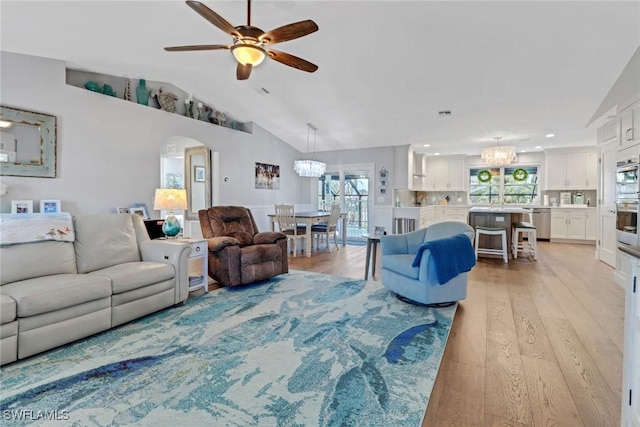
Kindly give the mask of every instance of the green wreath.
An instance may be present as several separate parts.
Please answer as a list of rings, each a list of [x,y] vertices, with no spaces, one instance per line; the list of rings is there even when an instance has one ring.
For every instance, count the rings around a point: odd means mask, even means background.
[[[486,183],[490,181],[492,177],[492,175],[490,171],[488,170],[481,170],[480,172],[479,170],[477,177],[479,182],[484,183]]]
[[[522,182],[526,181],[529,175],[527,171],[526,170],[522,168],[517,168],[519,169],[514,170],[512,174],[513,179],[518,182]]]

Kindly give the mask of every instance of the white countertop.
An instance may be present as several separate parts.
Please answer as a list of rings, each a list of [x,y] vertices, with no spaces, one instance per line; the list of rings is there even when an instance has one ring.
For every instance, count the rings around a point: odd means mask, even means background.
[[[525,208],[519,207],[497,207],[473,207],[468,210],[471,212],[486,212],[507,213],[522,213],[531,211]]]
[[[432,207],[453,208],[469,208],[470,211],[487,211],[492,210],[500,212],[501,211],[506,212],[510,209],[595,209],[596,205],[589,205],[583,204],[575,205],[577,204],[554,206],[532,205],[508,206],[504,206],[500,205],[494,206],[483,205],[477,206],[448,204],[450,205],[431,205],[392,207],[395,209],[415,209]],[[521,213],[521,210],[516,211]],[[510,212],[516,212],[515,210]]]

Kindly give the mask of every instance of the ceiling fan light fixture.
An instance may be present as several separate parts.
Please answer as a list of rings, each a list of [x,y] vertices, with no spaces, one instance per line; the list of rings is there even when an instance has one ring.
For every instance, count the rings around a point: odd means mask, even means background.
[[[266,56],[266,52],[261,46],[244,42],[240,42],[231,47],[231,50],[235,58],[240,64],[245,65],[251,64],[253,68],[261,63],[262,63]]]

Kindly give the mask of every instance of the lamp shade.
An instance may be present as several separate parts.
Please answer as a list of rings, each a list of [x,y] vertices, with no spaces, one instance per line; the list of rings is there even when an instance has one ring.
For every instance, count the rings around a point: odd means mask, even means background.
[[[512,163],[516,161],[517,157],[514,146],[494,146],[483,149],[481,157],[484,162],[491,165],[507,165]]]
[[[186,210],[187,206],[186,189],[155,189],[154,206],[154,210]]]
[[[266,55],[265,50],[258,45],[251,44],[245,43],[239,43],[230,48],[232,53],[238,62],[244,65],[252,64],[252,66],[256,66],[263,62]]]

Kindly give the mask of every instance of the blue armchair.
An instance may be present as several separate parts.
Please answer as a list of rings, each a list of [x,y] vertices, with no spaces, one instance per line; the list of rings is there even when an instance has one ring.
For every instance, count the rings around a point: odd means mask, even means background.
[[[431,251],[422,245],[427,242],[438,241],[433,244],[454,239],[463,245],[464,250],[460,252],[466,265],[463,270],[471,268],[475,263],[472,243],[474,236],[474,229],[465,223],[454,221],[444,221],[416,231],[404,234],[381,236],[381,244],[382,284],[402,299],[427,305],[451,303],[466,298],[468,271],[459,273],[441,285]],[[466,239],[460,237],[461,234],[469,238],[469,248],[466,247]],[[416,258],[417,252],[421,252],[420,257]]]

